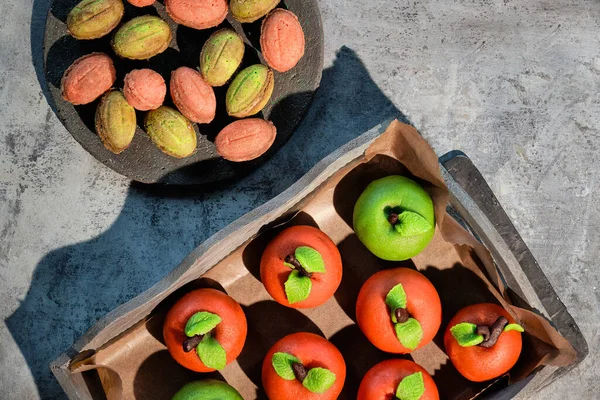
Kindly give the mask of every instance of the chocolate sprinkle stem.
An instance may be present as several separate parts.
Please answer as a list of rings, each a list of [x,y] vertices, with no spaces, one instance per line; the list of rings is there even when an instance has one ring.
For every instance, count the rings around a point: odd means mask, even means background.
[[[286,256],[284,260],[285,262],[290,264],[294,266],[296,270],[298,270],[300,274],[301,274],[310,278],[313,274],[305,270],[304,268],[294,255],[290,254],[290,255]]]
[[[204,336],[205,335],[196,335],[192,337],[188,337],[183,343],[183,349],[186,353],[191,351],[197,347],[198,345],[202,340]]]
[[[491,327],[483,326],[477,326],[476,332],[484,337],[484,341],[478,345],[485,348],[489,348],[495,345],[504,328],[508,324],[508,320],[503,316],[499,316]],[[487,329],[489,333],[488,339],[482,332]]]
[[[398,323],[403,323],[407,321],[409,319],[410,315],[406,309],[404,308],[398,308],[394,311],[397,322]]]
[[[303,364],[299,363],[293,363],[292,366],[293,371],[295,376],[298,381],[302,383],[306,377],[308,373],[307,369],[305,368]]]
[[[389,216],[388,217],[388,221],[392,226],[396,225],[399,219],[399,215],[395,212],[391,212]]]
[[[477,326],[476,330],[476,334],[479,335],[483,336],[484,341],[488,341],[490,336],[490,330],[488,326],[480,325],[482,326]]]

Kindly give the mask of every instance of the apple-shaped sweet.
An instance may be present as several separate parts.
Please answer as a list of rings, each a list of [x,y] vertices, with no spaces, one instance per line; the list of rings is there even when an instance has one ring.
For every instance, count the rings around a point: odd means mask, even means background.
[[[452,363],[463,376],[472,381],[481,382],[493,379],[506,373],[514,366],[518,359],[522,348],[521,332],[525,330],[516,323],[512,317],[505,309],[498,305],[490,303],[482,303],[465,307],[454,316],[449,323],[444,336],[444,344],[448,355]]]
[[[358,296],[356,306],[356,316],[359,327],[371,343],[382,351],[401,354],[409,353],[424,346],[432,340],[438,331],[441,324],[442,313],[440,297],[432,283],[423,275],[419,272],[408,268],[396,268],[380,271],[370,277],[363,285]]]
[[[341,282],[342,276],[342,261],[341,256],[334,242],[323,232],[316,227],[299,225],[287,228],[277,235],[266,247],[261,258],[260,269],[261,280],[269,294],[279,303],[285,306],[293,308],[311,308],[321,305],[333,296]]]
[[[423,367],[411,361],[400,359],[392,359],[381,362],[370,369],[365,375],[362,380],[358,391],[357,400],[383,400],[387,399],[410,400],[439,400],[439,395],[437,387],[431,376],[427,372]]]
[[[181,365],[196,372],[209,372],[220,370],[237,358],[243,349],[247,333],[247,323],[245,315],[240,305],[233,298],[215,289],[204,288],[191,291],[185,295],[175,303],[166,315],[163,327],[163,337],[168,350],[172,357]]]
[[[435,229],[435,218],[433,201],[427,192],[416,182],[406,177],[393,175],[376,180],[367,186],[355,204],[353,216],[353,222],[354,230],[360,241],[377,257],[390,261],[400,261],[408,259],[418,254],[426,247],[433,237]]]
[[[171,400],[243,400],[243,398],[236,389],[224,382],[211,379],[191,382],[182,387],[174,396]]]
[[[262,366],[262,383],[267,396],[271,400],[334,400],[338,398],[344,385],[346,374],[346,366],[343,356],[336,347],[324,338],[313,333],[301,332],[286,336],[275,343],[267,353]]]

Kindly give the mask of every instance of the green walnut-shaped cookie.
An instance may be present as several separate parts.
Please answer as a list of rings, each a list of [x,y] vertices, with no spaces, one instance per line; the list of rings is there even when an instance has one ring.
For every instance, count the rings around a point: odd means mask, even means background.
[[[117,90],[112,90],[103,96],[97,108],[95,119],[96,132],[102,141],[105,147],[113,153],[118,154],[129,147],[133,139],[136,128],[136,114],[134,109],[127,101],[121,91]]]
[[[226,108],[229,115],[239,118],[250,116],[260,112],[265,106],[271,97],[274,87],[274,79],[272,70],[261,64],[257,64],[248,67],[239,72],[230,85],[226,94]]]
[[[115,53],[121,57],[137,60],[148,59],[166,50],[170,43],[172,36],[171,30],[165,21],[155,16],[146,15],[134,18],[120,27],[116,33],[112,41],[112,46]]]
[[[248,23],[253,22],[259,19],[275,8],[279,4],[280,0],[231,0],[229,5],[231,12],[235,19],[243,23]]]
[[[67,27],[70,34],[77,39],[82,40],[96,39],[104,36],[114,29],[120,22],[124,14],[124,8],[122,0],[83,0],[70,11],[67,17]]]
[[[224,85],[230,79],[237,69],[242,61],[244,55],[245,47],[242,39],[236,32],[231,29],[226,28],[213,33],[203,46],[200,56],[200,65],[201,73],[205,81],[210,85],[215,87]]]
[[[177,111],[167,106],[162,106],[147,113],[145,120],[145,130],[153,142],[165,153],[173,157],[180,158],[184,158],[189,156],[195,151],[197,143],[196,133],[192,124],[187,118]]]

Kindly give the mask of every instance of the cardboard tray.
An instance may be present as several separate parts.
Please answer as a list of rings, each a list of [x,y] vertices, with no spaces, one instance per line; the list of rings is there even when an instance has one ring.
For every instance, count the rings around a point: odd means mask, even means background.
[[[361,258],[360,244],[346,241],[350,227],[342,226],[339,232],[327,232],[338,244],[344,260],[344,278],[335,298],[315,309],[300,312],[280,306],[269,299],[251,267],[270,238],[287,224],[317,224],[311,217],[311,204],[317,204],[334,195],[328,185],[342,186],[333,178],[356,171],[359,161],[389,124],[385,123],[372,129],[328,156],[285,192],[224,228],[198,247],[170,274],[150,289],[108,314],[51,364],[51,369],[70,399],[169,398],[184,383],[208,376],[183,369],[171,359],[162,342],[162,322],[164,314],[177,298],[193,288],[210,286],[224,289],[243,305],[249,324],[249,335],[244,350],[238,359],[224,370],[211,376],[224,378],[238,388],[246,398],[265,398],[260,388],[260,359],[275,340],[293,331],[311,331],[323,334],[339,347],[346,359],[348,370],[345,389],[340,398],[353,398],[363,373],[377,361],[395,356],[379,352],[366,341],[354,324],[352,307],[356,292],[364,280],[355,263],[347,262],[348,253]],[[553,332],[542,341],[525,333],[524,350],[530,342],[536,351],[521,358],[514,372],[495,381],[482,384],[472,384],[461,378],[444,356],[439,339],[410,355],[433,375],[444,398],[462,399],[475,398],[495,399],[525,398],[569,371],[587,355],[587,345],[578,328],[479,172],[464,153],[452,152],[440,158],[439,169],[447,190],[447,196],[440,197],[435,185],[429,185],[435,201],[444,200],[447,224],[461,225],[479,241],[472,239],[471,246],[491,255],[489,264],[469,267],[478,273],[462,277],[472,291],[478,290],[477,299],[494,299],[491,293],[498,289],[495,299],[529,322],[527,328]],[[428,267],[426,274],[437,287],[443,300],[455,296],[456,288],[446,284],[448,275],[436,274],[437,269]],[[453,246],[442,237],[446,228],[442,227],[426,251],[459,252],[460,244]],[[365,260],[379,268],[394,266],[371,257]],[[397,168],[386,158],[382,158],[374,168]],[[425,142],[410,132],[415,130],[404,125],[415,142]],[[422,272],[421,259],[419,255],[414,263]],[[444,314],[441,332],[450,316]],[[440,211],[436,206],[436,219],[440,222]],[[340,218],[338,209],[333,218]]]

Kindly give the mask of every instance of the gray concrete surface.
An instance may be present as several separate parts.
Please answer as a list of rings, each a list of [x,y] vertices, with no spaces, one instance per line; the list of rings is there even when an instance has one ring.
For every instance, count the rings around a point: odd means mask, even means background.
[[[141,293],[178,264],[196,245],[234,219],[282,191],[327,153],[389,116],[401,112],[422,132],[440,155],[454,148],[467,152],[481,170],[581,328],[590,345],[591,354],[580,367],[536,396],[540,399],[596,399],[600,390],[600,271],[596,265],[600,256],[600,205],[598,172],[600,168],[600,3],[596,0],[354,1],[328,0],[321,3],[326,32],[326,69],[316,101],[301,129],[276,157],[246,179],[230,186],[168,196],[134,184],[101,165],[85,152],[64,129],[49,106],[38,81],[42,75],[41,44],[45,15],[51,0],[1,1],[0,21],[0,272],[0,399],[63,398],[46,365],[107,311]]]

